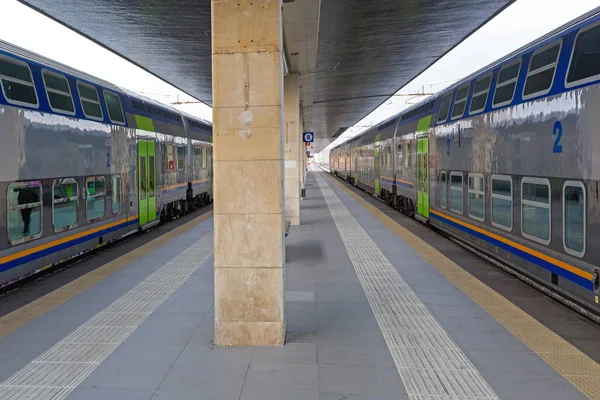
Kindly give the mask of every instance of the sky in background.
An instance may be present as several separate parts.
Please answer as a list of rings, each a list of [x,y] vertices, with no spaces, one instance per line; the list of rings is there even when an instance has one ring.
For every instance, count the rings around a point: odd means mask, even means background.
[[[435,93],[561,25],[600,5],[600,0],[517,0],[516,2],[400,90],[397,94],[426,93]],[[7,41],[98,77],[117,85],[165,103],[177,101],[196,101],[192,97],[109,51],[14,0],[2,0],[2,13],[12,17],[3,19],[0,29],[0,39]],[[423,100],[425,96],[394,96],[343,134],[322,152],[321,156],[327,156],[329,148],[346,140],[411,105]],[[204,104],[185,104],[175,107],[212,122],[212,109]],[[37,29],[23,29],[24,20]]]

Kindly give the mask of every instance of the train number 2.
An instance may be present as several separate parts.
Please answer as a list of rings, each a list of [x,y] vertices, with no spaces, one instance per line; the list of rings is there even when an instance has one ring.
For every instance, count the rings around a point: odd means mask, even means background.
[[[110,165],[111,155],[108,151],[106,154],[107,161],[106,163],[106,167],[110,168]]]
[[[553,135],[557,136],[553,146],[553,153],[562,153],[563,148],[560,142],[562,138],[563,130],[562,125],[560,121],[557,121],[554,125],[553,131]]]

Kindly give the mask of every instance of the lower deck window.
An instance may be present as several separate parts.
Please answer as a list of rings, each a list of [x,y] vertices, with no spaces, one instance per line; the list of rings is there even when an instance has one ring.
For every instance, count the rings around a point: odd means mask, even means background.
[[[41,184],[38,180],[33,182],[22,182],[10,184],[8,190],[8,217],[7,221],[8,235],[11,244],[17,244],[40,237],[42,229],[42,194]]]
[[[75,227],[77,223],[78,207],[78,186],[74,179],[70,178],[65,179],[58,179],[53,182],[53,223],[55,232],[63,231]]]
[[[104,177],[91,177],[86,180],[87,195],[86,202],[86,217],[88,222],[92,222],[103,218],[105,213],[105,181]]]
[[[586,201],[585,190],[583,184],[579,182],[569,181],[565,183],[563,191],[563,201],[564,245],[565,249],[568,253],[583,257],[585,251],[586,237],[586,213],[585,215]]]
[[[112,212],[115,213],[120,213],[121,209],[121,179],[119,176],[115,176],[112,180]]]
[[[484,180],[483,175],[479,174],[469,174],[468,181],[468,199],[469,197],[468,208],[469,216],[472,218],[483,221],[485,217],[485,203],[484,184]]]
[[[181,146],[177,146],[177,170],[181,171],[185,169],[185,156],[186,148],[187,147],[179,145]]]
[[[493,225],[508,230],[512,230],[512,215],[513,211],[512,194],[512,180],[510,176],[504,176],[494,175],[492,178],[492,193],[491,216]]]
[[[452,172],[451,175],[451,186],[451,210],[457,213],[463,214],[463,178],[462,173]]]
[[[524,236],[536,241],[546,244],[550,243],[551,222],[550,199],[550,185],[548,180],[544,179],[524,178],[522,182],[522,232]]]
[[[441,207],[446,208],[447,206],[447,176],[446,172],[441,172],[440,179],[441,195],[440,199],[440,203]]]

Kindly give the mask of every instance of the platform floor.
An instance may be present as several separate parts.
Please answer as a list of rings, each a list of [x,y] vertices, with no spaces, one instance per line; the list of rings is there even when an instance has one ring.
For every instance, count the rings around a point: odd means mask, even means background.
[[[546,400],[600,398],[600,365],[568,342],[407,231],[375,212],[324,173],[313,171],[308,175],[307,198],[301,202],[301,225],[292,227],[286,242],[286,314],[288,334],[285,347],[216,348],[213,344],[213,278],[212,219],[194,221],[171,238],[155,239],[141,250],[125,254],[110,264],[70,283],[73,292],[81,285],[87,288],[74,295],[56,291],[0,318],[0,399],[128,399],[309,400],[542,399]],[[22,326],[3,333],[2,326],[21,322]],[[42,307],[45,311],[35,318],[29,317]]]

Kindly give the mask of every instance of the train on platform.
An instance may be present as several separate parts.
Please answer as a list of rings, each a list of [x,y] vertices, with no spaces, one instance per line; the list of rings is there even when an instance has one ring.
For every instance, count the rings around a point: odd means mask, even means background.
[[[212,201],[212,127],[210,123],[126,90],[94,77],[5,42],[0,43],[0,289],[108,243],[178,216]]]
[[[508,55],[331,150],[329,162],[330,172],[383,200],[391,206],[465,244],[487,258],[510,268],[550,293],[557,294],[578,308],[600,315],[600,207],[599,192],[600,168],[600,7]]]

